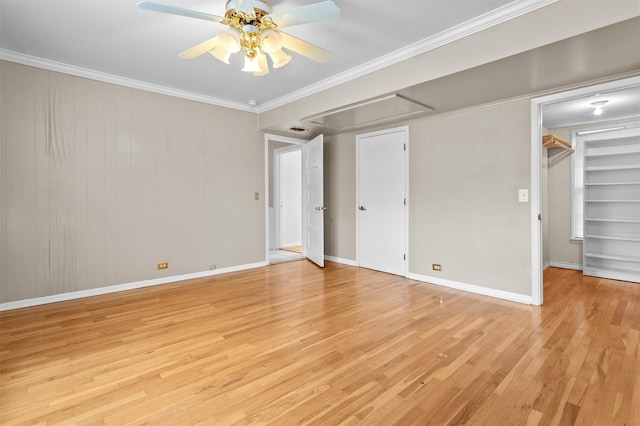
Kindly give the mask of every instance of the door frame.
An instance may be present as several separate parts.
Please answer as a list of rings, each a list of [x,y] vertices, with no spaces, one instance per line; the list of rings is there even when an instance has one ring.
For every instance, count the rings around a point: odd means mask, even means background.
[[[360,217],[358,208],[360,205],[360,181],[359,177],[360,167],[360,147],[361,139],[392,133],[404,132],[406,148],[404,153],[405,173],[405,196],[406,202],[405,211],[404,232],[405,246],[404,248],[406,257],[404,265],[404,277],[408,277],[409,271],[409,218],[410,194],[409,155],[410,145],[409,130],[409,126],[407,125],[356,135],[356,201],[355,205],[356,219],[356,266],[360,266]]]
[[[282,226],[282,216],[280,206],[282,188],[281,171],[281,158],[282,154],[299,151],[301,160],[302,161],[302,145],[292,144],[291,145],[275,149],[273,155],[273,171],[274,177],[273,185],[274,191],[273,191],[275,219],[276,223],[275,238],[276,242],[279,247],[283,247]],[[302,207],[301,209],[301,215],[303,214]],[[302,168],[302,163],[301,164],[301,170]]]
[[[542,150],[541,140],[542,136],[542,107],[546,104],[592,95],[602,92],[622,89],[628,87],[640,85],[640,76],[636,76],[603,83],[534,98],[531,101],[531,208],[530,213],[531,219],[531,271],[532,280],[531,284],[532,292],[531,305],[542,305],[544,299],[543,295],[542,234],[542,221],[538,219],[541,214],[541,199],[542,193],[541,184]]]
[[[267,266],[269,263],[269,243],[270,239],[269,224],[270,217],[269,212],[269,198],[270,194],[269,187],[269,143],[270,141],[287,143],[298,147],[299,149],[309,141],[307,140],[274,134],[266,133],[264,135],[264,186],[265,226],[265,259]],[[302,225],[303,239],[304,242],[304,238],[305,226],[303,221]],[[306,257],[303,243],[303,257]],[[276,184],[274,175],[274,189]],[[276,201],[274,198],[274,207]]]

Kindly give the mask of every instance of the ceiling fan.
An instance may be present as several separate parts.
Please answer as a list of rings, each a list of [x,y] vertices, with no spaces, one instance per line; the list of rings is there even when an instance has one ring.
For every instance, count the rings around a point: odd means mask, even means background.
[[[229,64],[229,58],[232,53],[242,52],[245,59],[243,71],[252,72],[256,77],[269,74],[268,55],[271,59],[273,68],[279,68],[287,64],[292,58],[283,48],[299,54],[321,63],[325,62],[332,56],[330,52],[303,40],[280,31],[281,28],[339,18],[340,10],[333,1],[325,1],[295,8],[281,12],[273,12],[271,5],[264,0],[228,0],[224,17],[174,6],[141,0],[137,5],[141,9],[200,19],[223,24],[230,27],[218,32],[216,36],[197,45],[179,54],[182,59],[193,59],[207,52],[224,63]]]

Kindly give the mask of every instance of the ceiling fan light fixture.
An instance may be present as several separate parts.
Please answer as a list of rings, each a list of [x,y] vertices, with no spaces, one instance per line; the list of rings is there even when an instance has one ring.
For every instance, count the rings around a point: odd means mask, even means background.
[[[142,0],[137,3],[140,9],[200,19],[222,24],[228,27],[214,37],[183,52],[178,56],[184,59],[193,59],[207,52],[224,63],[229,64],[230,54],[241,52],[245,59],[243,71],[252,72],[257,76],[269,74],[267,55],[271,57],[274,68],[279,68],[287,64],[293,57],[283,51],[283,47],[290,51],[301,55],[320,63],[326,62],[332,56],[330,52],[279,30],[285,27],[340,18],[340,10],[332,0],[326,0],[316,3],[298,7],[287,11],[275,13],[267,0],[227,0],[224,17],[179,7]]]
[[[261,44],[262,49],[265,53],[269,53],[269,54],[281,49],[283,46],[283,42],[282,37],[278,31],[267,29],[262,31],[260,35],[262,43]]]
[[[229,64],[229,58],[231,54],[231,52],[227,50],[222,46],[217,46],[217,47],[210,51],[209,52],[210,54],[222,62],[226,64]]]
[[[289,63],[292,58],[291,55],[289,55],[282,50],[283,49],[279,49],[270,53],[269,54],[273,62],[273,68],[276,69],[281,67]]]
[[[269,66],[267,60],[266,55],[262,53],[258,53],[256,56],[258,64],[258,66],[260,70],[259,71],[255,71],[254,70],[253,75],[258,77],[261,76],[267,75],[269,72]]]
[[[238,53],[241,49],[241,33],[235,28],[231,27],[225,30],[219,31],[217,36],[221,47],[223,47],[228,51],[232,53]]]
[[[258,59],[255,55],[252,59],[247,56],[245,56],[245,59],[244,66],[241,71],[257,73],[260,73],[264,70],[261,70],[259,65],[258,63]]]

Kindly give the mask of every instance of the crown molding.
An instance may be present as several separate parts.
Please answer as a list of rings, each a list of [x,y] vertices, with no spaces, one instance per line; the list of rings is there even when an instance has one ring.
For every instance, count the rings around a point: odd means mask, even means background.
[[[385,55],[372,61],[343,72],[299,90],[257,106],[252,106],[168,87],[97,71],[3,49],[0,49],[0,60],[8,61],[71,75],[175,97],[252,113],[262,113],[331,88],[432,50],[554,3],[560,0],[517,0],[509,4],[437,34]]]
[[[376,71],[435,49],[531,12],[557,2],[558,0],[522,0],[516,1],[427,38],[380,57],[374,60],[336,75],[312,85],[271,101],[266,102],[258,107],[257,112],[262,113],[350,81]]]
[[[98,81],[170,96],[203,103],[248,112],[257,113],[256,108],[243,104],[212,97],[137,80],[106,73],[67,64],[3,49],[0,49],[0,60],[4,60],[12,62],[66,74]]]

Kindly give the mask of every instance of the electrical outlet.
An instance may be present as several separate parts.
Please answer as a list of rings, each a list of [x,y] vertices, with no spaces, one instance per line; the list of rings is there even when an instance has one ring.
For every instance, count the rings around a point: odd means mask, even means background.
[[[435,271],[442,271],[442,267],[441,264],[432,264],[432,269]]]
[[[259,192],[255,192],[254,195],[254,200],[258,201],[259,199]]]
[[[157,263],[157,269],[159,270],[163,269],[167,269],[169,266],[168,262],[161,262]]]

